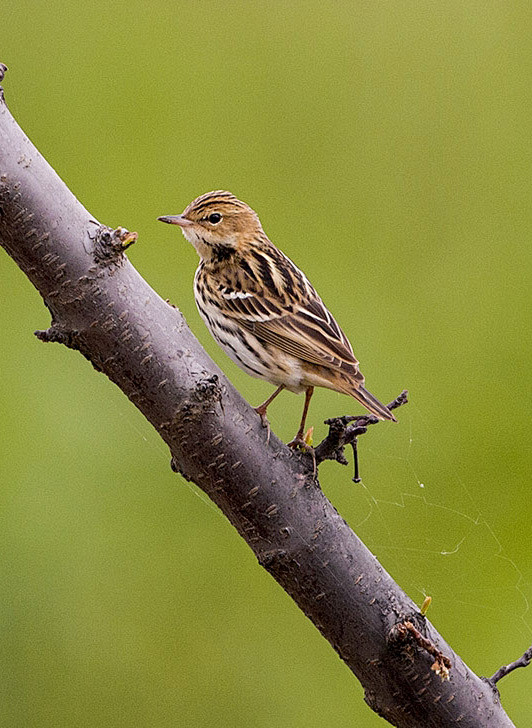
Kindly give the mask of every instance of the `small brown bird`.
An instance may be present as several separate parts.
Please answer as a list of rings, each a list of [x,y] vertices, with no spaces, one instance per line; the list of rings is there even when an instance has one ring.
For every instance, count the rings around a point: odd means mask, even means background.
[[[194,283],[195,299],[199,312],[214,338],[233,361],[251,376],[265,379],[278,387],[276,391],[256,409],[266,426],[266,408],[284,388],[297,393],[306,391],[304,409],[297,436],[288,444],[293,447],[306,445],[303,439],[307,411],[314,387],[324,387],[352,396],[380,419],[396,421],[391,411],[364,388],[364,380],[349,341],[304,274],[268,239],[254,210],[227,191],[213,191],[199,197],[189,204],[181,215],[158,217],[160,221],[180,226],[185,237],[195,248],[200,257]]]

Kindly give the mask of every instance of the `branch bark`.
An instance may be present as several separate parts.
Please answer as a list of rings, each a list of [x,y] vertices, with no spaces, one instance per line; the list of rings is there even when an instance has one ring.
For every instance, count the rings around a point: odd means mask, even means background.
[[[22,132],[7,109],[2,95],[0,102],[0,243],[40,292],[51,314],[51,327],[37,336],[79,351],[118,386],[152,424],[171,450],[173,468],[198,485],[220,508],[253,550],[260,564],[277,580],[326,638],[364,686],[366,703],[391,724],[405,728],[447,726],[505,728],[513,725],[501,707],[496,690],[471,672],[367,549],[324,496],[312,474],[312,462],[309,456],[294,454],[273,435],[268,439],[259,419],[197,342],[177,309],[164,302],[139,275],[122,252],[133,239],[125,230],[113,231],[99,224],[82,206]],[[450,680],[443,680],[431,668],[436,653],[451,663]]]

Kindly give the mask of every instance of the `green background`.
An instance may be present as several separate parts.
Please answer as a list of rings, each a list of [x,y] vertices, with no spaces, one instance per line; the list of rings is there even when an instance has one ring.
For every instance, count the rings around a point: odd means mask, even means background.
[[[532,12],[529,2],[448,1],[328,2],[96,2],[8,0],[1,5],[0,59],[11,67],[4,83],[8,105],[29,137],[94,216],[107,224],[139,231],[140,239],[127,255],[160,294],[179,306],[201,341],[251,403],[259,403],[272,388],[240,373],[213,344],[195,309],[191,287],[197,254],[175,230],[156,222],[157,215],[179,213],[192,198],[211,189],[228,188],[257,210],[268,235],[307,273],[351,339],[371,391],[387,402],[407,386],[412,396],[397,425],[380,424],[361,441],[362,486],[350,482],[352,471],[328,462],[321,467],[323,490],[414,601],[433,596],[429,618],[474,671],[484,676],[517,657],[532,643],[532,587],[530,469],[530,356]],[[384,725],[364,704],[361,687],[325,641],[266,573],[217,509],[170,470],[167,450],[125,397],[75,352],[36,341],[31,331],[48,326],[47,310],[15,264],[0,254],[1,296],[0,620],[0,722],[2,726],[233,727]],[[503,703],[517,725],[527,725],[532,711],[532,666],[500,682]],[[326,417],[360,410],[348,399],[322,389],[312,401],[310,420],[322,436]],[[272,428],[286,440],[295,433],[303,399],[286,393],[271,408]]]

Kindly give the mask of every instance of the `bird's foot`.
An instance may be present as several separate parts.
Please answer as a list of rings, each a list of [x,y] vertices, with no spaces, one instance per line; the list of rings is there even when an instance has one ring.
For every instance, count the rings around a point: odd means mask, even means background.
[[[287,443],[288,447],[294,450],[298,449],[304,452],[308,453],[312,456],[313,464],[313,476],[316,476],[317,464],[316,459],[315,452],[314,448],[298,433],[291,441]]]
[[[256,413],[260,416],[262,426],[267,428],[267,444],[269,444],[271,430],[269,421],[266,415],[266,409],[261,406],[257,406],[259,407],[253,408]]]
[[[286,445],[292,449],[296,449],[300,448],[301,450],[306,452],[310,452],[315,449],[305,441],[303,437],[297,436],[290,441]]]

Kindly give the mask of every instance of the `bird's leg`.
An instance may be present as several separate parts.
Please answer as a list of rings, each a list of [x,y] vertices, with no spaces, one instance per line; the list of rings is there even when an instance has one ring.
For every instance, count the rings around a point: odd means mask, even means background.
[[[288,447],[294,449],[298,447],[311,454],[313,458],[313,474],[316,475],[316,461],[314,448],[307,444],[304,439],[305,424],[311,398],[313,394],[314,388],[311,386],[306,388],[305,402],[299,429],[293,440],[288,443]]]
[[[282,383],[267,400],[254,409],[256,413],[260,416],[263,427],[268,427],[268,440],[269,442],[270,428],[269,422],[266,416],[267,408],[271,403],[286,386]]]
[[[309,406],[310,402],[314,389],[315,388],[311,386],[306,388],[305,402],[299,429],[295,437],[288,444],[289,447],[295,448],[299,446],[303,446],[308,450],[308,446],[305,442],[303,437],[305,428],[305,424]]]

